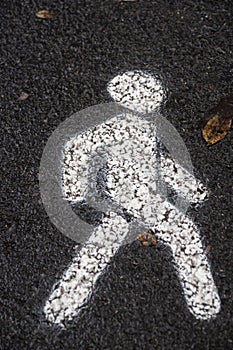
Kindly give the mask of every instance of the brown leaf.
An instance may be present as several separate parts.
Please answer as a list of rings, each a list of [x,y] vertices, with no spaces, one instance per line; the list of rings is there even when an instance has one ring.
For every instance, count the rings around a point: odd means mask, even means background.
[[[141,234],[137,237],[137,240],[139,240],[143,246],[153,246],[157,244],[157,240],[155,236],[152,234],[148,232]]]
[[[18,97],[17,101],[21,101],[26,100],[29,96],[29,94],[25,92],[21,92],[20,96]]]
[[[215,114],[206,124],[203,129],[202,132],[203,137],[208,144],[212,145],[216,143],[224,138],[231,127],[232,123],[232,119],[225,119],[220,116],[221,115]]]
[[[55,14],[51,11],[47,10],[41,10],[35,13],[36,17],[44,19],[49,19],[54,18]]]

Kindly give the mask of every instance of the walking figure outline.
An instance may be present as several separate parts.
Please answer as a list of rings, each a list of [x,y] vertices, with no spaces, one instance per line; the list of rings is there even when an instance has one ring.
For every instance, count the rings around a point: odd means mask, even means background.
[[[208,193],[202,183],[174,159],[170,157],[169,152],[158,137],[158,131],[152,118],[146,117],[159,109],[165,97],[165,89],[159,77],[140,71],[129,71],[121,74],[112,79],[108,85],[108,91],[115,102],[126,108],[124,113],[120,114],[73,137],[66,142],[64,149],[62,187],[64,197],[73,207],[84,208],[88,202],[89,207],[96,207],[98,202],[101,210],[96,211],[98,225],[93,227],[90,236],[82,246],[78,245],[76,255],[58,283],[56,283],[44,307],[44,312],[49,322],[61,324],[77,315],[82,306],[88,301],[98,278],[103,274],[109,262],[132,232],[148,231],[154,233],[159,240],[171,248],[174,264],[188,309],[197,319],[207,320],[215,316],[220,310],[220,300],[198,228],[186,214],[183,204],[200,203],[206,199]],[[168,198],[167,187],[178,194],[181,200],[174,203]]]

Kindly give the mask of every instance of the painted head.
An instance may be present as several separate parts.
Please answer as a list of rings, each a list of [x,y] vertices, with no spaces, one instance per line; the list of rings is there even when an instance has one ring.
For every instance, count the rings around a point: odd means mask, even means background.
[[[145,113],[149,113],[158,110],[165,98],[166,93],[163,85],[161,81],[158,76],[154,75],[144,72],[135,70],[137,71],[128,71],[114,77],[108,84],[107,89],[111,96],[115,102],[120,104],[125,107],[138,112]]]

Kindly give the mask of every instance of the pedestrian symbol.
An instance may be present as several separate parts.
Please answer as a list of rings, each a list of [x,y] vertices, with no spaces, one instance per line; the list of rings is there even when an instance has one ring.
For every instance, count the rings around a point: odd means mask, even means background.
[[[202,241],[201,235],[198,228],[186,214],[186,209],[190,203],[201,203],[207,196],[207,191],[200,181],[195,178],[191,172],[173,157],[170,140],[174,134],[169,134],[169,140],[160,133],[159,124],[163,118],[159,113],[159,108],[166,95],[165,89],[159,78],[140,71],[122,73],[114,78],[108,85],[108,91],[116,103],[124,107],[114,115],[107,116],[98,124],[85,128],[68,139],[63,146],[61,188],[63,197],[72,207],[81,208],[87,204],[99,213],[97,225],[89,225],[88,237],[83,240],[81,248],[77,245],[77,252],[70,265],[52,292],[45,304],[44,311],[47,319],[51,322],[61,324],[77,315],[81,307],[89,298],[97,280],[122,244],[130,239],[135,239],[138,233],[150,231],[162,242],[170,246],[174,263],[188,309],[198,319],[205,320],[215,316],[220,311],[220,301]],[[171,191],[176,193],[176,200],[172,199]]]

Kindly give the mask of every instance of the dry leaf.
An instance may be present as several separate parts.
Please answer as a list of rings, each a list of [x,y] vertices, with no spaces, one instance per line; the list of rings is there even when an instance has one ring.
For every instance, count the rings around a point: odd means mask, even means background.
[[[55,14],[51,11],[47,10],[41,10],[35,13],[36,17],[44,19],[49,19],[54,18]]]
[[[147,232],[147,233],[140,234],[137,238],[137,240],[139,240],[143,246],[153,246],[157,244],[157,240],[155,236],[152,234]]]
[[[21,92],[21,93],[17,100],[20,101],[26,100],[29,96],[30,95],[25,92]]]
[[[223,139],[226,135],[232,124],[232,120],[224,120],[217,114],[209,120],[205,126],[202,131],[202,134],[204,138],[208,144],[212,145]]]
[[[223,139],[225,137],[232,125],[233,109],[233,94],[220,101],[218,105],[206,113],[204,117],[205,124],[202,130],[203,137],[208,144],[212,145]]]

